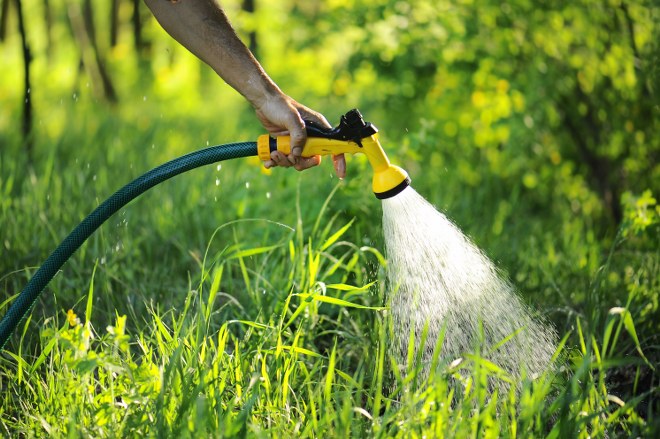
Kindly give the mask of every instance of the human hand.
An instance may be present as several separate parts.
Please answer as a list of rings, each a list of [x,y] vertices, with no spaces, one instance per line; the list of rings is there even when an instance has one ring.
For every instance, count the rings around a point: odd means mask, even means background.
[[[256,113],[263,126],[268,130],[271,136],[289,135],[291,139],[291,152],[288,156],[276,150],[271,153],[271,159],[265,162],[264,167],[269,168],[277,166],[288,167],[292,166],[299,171],[316,166],[321,162],[321,156],[300,157],[307,138],[304,120],[313,121],[325,127],[331,128],[331,126],[323,115],[314,111],[283,94],[278,94],[268,99],[256,109]],[[346,163],[344,154],[332,155],[335,172],[340,179],[344,178],[346,173]]]

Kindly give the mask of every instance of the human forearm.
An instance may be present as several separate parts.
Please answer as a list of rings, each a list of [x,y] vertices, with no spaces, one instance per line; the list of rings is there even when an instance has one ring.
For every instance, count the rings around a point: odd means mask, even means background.
[[[268,76],[249,50],[237,36],[225,14],[215,0],[144,0],[161,25],[172,37],[215,70],[226,82],[240,93],[251,103],[264,127],[273,135],[291,135],[291,155],[285,156],[275,150],[264,166],[294,166],[300,170],[317,165],[320,161],[320,156],[302,158],[301,154],[307,137],[303,118],[325,126],[331,127],[323,115],[302,105],[283,93]],[[345,161],[343,155],[334,156],[335,168],[338,176],[343,177],[345,173]]]
[[[260,108],[268,98],[281,92],[236,34],[223,11],[214,0],[182,0],[175,2],[164,0],[145,0],[145,2],[163,28],[176,40],[217,72],[226,82],[240,93],[256,108]]]

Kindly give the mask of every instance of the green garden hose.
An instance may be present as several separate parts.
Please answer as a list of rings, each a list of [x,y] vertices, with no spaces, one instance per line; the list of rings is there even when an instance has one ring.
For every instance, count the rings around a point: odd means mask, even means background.
[[[168,162],[148,172],[134,180],[120,189],[100,205],[77,226],[52,253],[34,275],[11,306],[0,322],[0,349],[2,349],[13,332],[31,308],[38,297],[46,286],[64,264],[83,243],[90,237],[93,232],[115,213],[131,201],[149,189],[164,181],[184,172],[206,165],[225,160],[257,155],[257,142],[240,142],[210,147],[191,153]]]
[[[111,216],[128,203],[152,187],[170,178],[187,171],[201,166],[225,160],[244,157],[257,156],[264,160],[269,160],[271,152],[278,150],[289,155],[290,149],[290,136],[280,136],[275,139],[263,134],[256,142],[243,142],[214,146],[191,153],[159,166],[136,179],[119,190],[100,205],[73,230],[40,267],[14,302],[0,322],[0,351],[4,346],[8,339],[32,306],[45,287],[74,252],[88,239],[91,234]],[[404,170],[391,164],[380,144],[377,135],[378,131],[374,125],[364,121],[358,109],[354,109],[341,116],[339,125],[334,128],[327,128],[305,120],[308,138],[302,152],[303,157],[318,155],[350,153],[362,153],[366,155],[374,171],[372,185],[375,196],[380,199],[394,197],[410,184],[410,179]]]

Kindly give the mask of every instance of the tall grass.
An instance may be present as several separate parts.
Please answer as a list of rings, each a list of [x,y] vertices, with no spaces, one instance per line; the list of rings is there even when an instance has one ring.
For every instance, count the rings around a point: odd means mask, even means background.
[[[575,337],[566,333],[555,355],[561,367],[523,383],[521,391],[489,392],[488,379],[509,379],[502,369],[473,352],[419,380],[413,365],[404,375],[388,351],[389,323],[382,281],[386,262],[377,249],[343,240],[352,223],[326,217],[327,199],[312,227],[304,227],[301,216],[293,228],[267,220],[247,220],[224,224],[212,236],[182,299],[174,308],[148,302],[148,312],[132,332],[127,329],[127,316],[117,314],[106,328],[95,324],[98,289],[95,264],[87,289],[66,313],[60,312],[43,322],[36,351],[7,351],[0,367],[4,395],[0,412],[3,434],[10,436],[163,437],[237,436],[294,437],[566,437],[637,436],[651,433],[653,424],[638,413],[636,404],[658,388],[637,389],[635,398],[625,401],[609,393],[606,378],[609,369],[623,363],[639,368],[648,364],[638,340],[632,315],[624,306],[609,311],[603,334],[584,334],[582,317],[575,320]],[[219,248],[214,241],[224,231],[243,227],[276,229],[271,240],[258,247],[243,245],[240,238]],[[623,336],[633,337],[638,355],[621,360],[615,354]],[[566,346],[571,337],[580,341],[577,349]],[[378,271],[368,269],[375,262]]]

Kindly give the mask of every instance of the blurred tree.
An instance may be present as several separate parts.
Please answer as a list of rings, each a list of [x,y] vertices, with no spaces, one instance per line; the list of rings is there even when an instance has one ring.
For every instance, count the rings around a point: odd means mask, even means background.
[[[258,45],[256,29],[255,30],[254,25],[249,31],[247,35],[248,37],[248,47],[253,54],[258,58]],[[247,13],[253,15],[255,12],[255,0],[242,0],[242,10]]]
[[[84,67],[88,74],[93,87],[97,90],[97,94],[109,102],[114,103],[118,100],[115,88],[107,71],[97,43],[96,30],[94,23],[92,5],[90,0],[84,0],[82,6],[78,3],[74,2],[69,3],[68,8],[68,14],[74,37],[78,45],[80,51],[81,67]]]
[[[312,46],[321,52],[330,46],[342,51],[334,70],[335,91],[369,90],[362,100],[396,115],[390,122],[401,129],[418,125],[421,118],[433,121],[435,142],[447,145],[441,150],[411,151],[429,158],[442,153],[438,163],[453,155],[456,166],[465,166],[466,181],[476,184],[482,179],[468,169],[483,160],[489,165],[489,172],[503,179],[520,181],[532,197],[567,197],[575,201],[577,209],[594,209],[576,190],[573,177],[583,178],[599,198],[614,225],[622,221],[620,198],[623,191],[630,189],[637,193],[656,186],[660,179],[657,92],[651,73],[658,54],[657,6],[648,1],[582,0],[569,2],[516,0],[507,2],[462,0],[448,1],[419,0],[414,2],[379,0],[367,3],[337,0],[323,5],[321,13],[324,32],[308,32],[303,39],[290,37],[291,52]],[[313,21],[308,8],[294,8],[297,27]]]
[[[32,129],[33,125],[33,115],[31,89],[31,72],[32,52],[28,41],[23,12],[22,4],[21,0],[16,0],[16,7],[19,31],[21,38],[24,69],[24,93],[22,123],[22,131],[24,140],[24,144],[29,157],[31,157],[33,149]]]
[[[119,0],[112,0],[110,7],[110,47],[114,47],[117,43],[119,30]]]
[[[1,0],[0,7],[0,42],[3,42],[5,40],[7,32],[7,21],[9,13],[10,0]]]
[[[42,2],[44,23],[45,27],[46,39],[46,56],[50,59],[51,55],[53,52],[53,40],[52,36],[53,22],[53,15],[50,0],[43,0]]]
[[[486,178],[499,179],[506,187],[521,186],[530,205],[569,200],[575,213],[606,212],[612,226],[621,223],[621,195],[626,189],[638,194],[650,187],[655,193],[660,180],[657,91],[658,77],[658,6],[649,0],[504,1],[486,0],[394,0],[306,2],[298,0],[280,0],[275,6],[253,0],[238,0],[226,4],[245,13],[238,29],[244,31],[252,51],[259,50],[270,70],[303,93],[362,107],[372,119],[388,125],[388,132],[422,132],[434,142],[414,141],[411,136],[402,136],[412,160],[425,156],[430,163],[453,166],[467,185],[478,185]],[[94,14],[91,0],[31,0],[43,4],[46,27],[59,10],[68,13],[75,41],[91,82],[101,96],[116,101],[116,93],[100,49],[94,19],[98,24],[99,36],[114,46],[123,30],[133,41],[139,68],[151,70],[152,59],[144,56],[153,35],[143,35],[144,9],[139,0],[125,4],[112,0],[103,13]],[[1,0],[0,35],[7,30],[10,0]],[[257,45],[257,28],[271,29],[273,37]],[[286,31],[281,32],[271,26],[275,22]],[[124,29],[120,20],[128,20]]]
[[[136,50],[141,55],[145,47],[144,41],[142,37],[142,22],[140,9],[142,1],[140,0],[133,0],[133,4],[132,25],[134,45]]]

